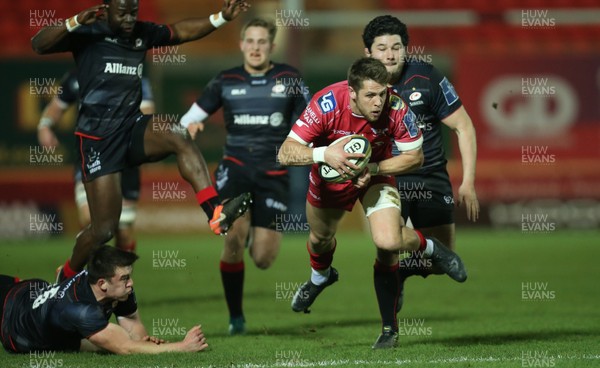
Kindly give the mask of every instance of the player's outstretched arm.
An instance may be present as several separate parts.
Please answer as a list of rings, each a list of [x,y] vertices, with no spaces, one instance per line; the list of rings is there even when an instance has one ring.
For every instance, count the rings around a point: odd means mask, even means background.
[[[224,5],[220,12],[217,14],[210,15],[209,18],[199,18],[183,20],[171,25],[174,32],[174,38],[178,40],[182,43],[200,39],[211,33],[223,24],[236,18],[242,11],[246,11],[250,6],[246,1],[240,0],[224,0]]]
[[[125,329],[118,325],[110,322],[104,329],[88,337],[89,341],[96,346],[107,351],[120,355],[137,353],[140,354],[154,354],[166,352],[195,352],[203,350],[208,347],[206,340],[200,326],[195,326],[190,329],[183,340],[179,342],[169,343],[157,343],[151,340],[146,340],[136,341],[132,340]]]
[[[463,106],[441,121],[446,125],[457,133],[459,150],[461,154],[463,174],[462,182],[458,190],[458,196],[457,205],[461,206],[464,204],[467,211],[467,218],[475,223],[479,217],[480,208],[474,184],[475,180],[476,163],[477,149],[475,129],[471,119]]]
[[[55,48],[69,33],[73,31],[81,25],[94,23],[98,19],[100,18],[108,7],[109,6],[105,4],[94,6],[83,11],[72,17],[65,20],[65,25],[61,27],[51,26],[47,26],[41,29],[31,40],[32,47],[35,52],[39,54],[44,54],[63,51],[66,50],[56,50]]]

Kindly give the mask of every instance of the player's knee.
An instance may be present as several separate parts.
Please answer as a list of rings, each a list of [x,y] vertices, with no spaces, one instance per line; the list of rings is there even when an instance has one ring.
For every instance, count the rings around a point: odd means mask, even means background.
[[[103,244],[109,241],[114,237],[117,232],[117,227],[118,229],[117,223],[108,222],[96,226],[92,226],[91,231],[92,229],[92,236],[97,244]]]
[[[264,270],[268,269],[273,263],[274,261],[274,257],[270,255],[259,255],[261,256],[253,257],[253,260],[257,268]]]
[[[402,239],[398,236],[375,236],[373,239],[375,245],[377,249],[386,252],[390,252],[397,251],[403,248],[403,244]]]

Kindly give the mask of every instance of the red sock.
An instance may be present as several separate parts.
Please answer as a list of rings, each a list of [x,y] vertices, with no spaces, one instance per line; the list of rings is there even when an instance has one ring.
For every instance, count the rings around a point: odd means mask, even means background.
[[[414,230],[417,235],[419,238],[420,245],[419,247],[419,251],[422,252],[425,250],[426,246],[426,240],[425,238],[420,231],[416,230]]]
[[[127,252],[135,253],[137,245],[135,240],[133,240],[130,244],[126,245],[121,248],[120,249]]]
[[[72,269],[70,263],[70,259],[68,259],[65,263],[63,267],[62,271],[65,277],[68,278],[75,276],[78,273]]]
[[[333,245],[332,249],[322,254],[318,254],[312,253],[310,249],[309,242],[307,242],[307,249],[309,253],[310,257],[310,263],[312,268],[316,270],[324,270],[330,267],[332,263],[333,257],[337,244],[335,237],[333,240]]]
[[[221,202],[218,196],[218,194],[213,186],[210,186],[203,189],[196,193],[196,198],[198,203],[202,208],[210,220],[213,218],[215,208],[220,205]]]
[[[375,261],[374,267],[375,271],[380,272],[385,272],[387,273],[392,272],[396,272],[399,268],[399,263],[395,263],[394,265],[389,266],[382,263],[377,259]]]

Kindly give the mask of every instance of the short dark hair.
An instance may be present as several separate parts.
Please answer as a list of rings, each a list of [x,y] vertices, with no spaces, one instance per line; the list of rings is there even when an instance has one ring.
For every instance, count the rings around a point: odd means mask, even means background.
[[[389,75],[385,66],[382,62],[376,59],[364,57],[355,61],[348,70],[348,85],[357,91],[362,87],[362,82],[365,80],[372,80],[385,86],[389,79]]]
[[[379,16],[370,21],[365,28],[362,36],[365,47],[370,51],[375,38],[384,35],[400,35],[403,46],[407,46],[409,42],[409,37],[407,27],[404,23],[397,18],[390,15],[382,15],[384,16]]]
[[[246,30],[250,27],[262,27],[268,30],[269,37],[270,43],[273,43],[276,36],[277,30],[275,24],[271,21],[261,18],[254,18],[245,24],[242,29],[240,36],[242,40],[244,39]]]
[[[139,258],[135,253],[127,252],[111,246],[103,245],[96,249],[92,254],[88,263],[87,268],[89,283],[94,285],[100,278],[109,279],[115,275],[115,271],[117,267],[125,267],[130,266]]]

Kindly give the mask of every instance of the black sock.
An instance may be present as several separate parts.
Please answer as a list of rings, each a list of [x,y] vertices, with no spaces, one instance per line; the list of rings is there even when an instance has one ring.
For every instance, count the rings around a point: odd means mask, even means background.
[[[374,268],[374,284],[383,326],[391,326],[394,331],[398,331],[397,314],[396,310],[398,297],[400,290],[400,277],[397,271],[398,267],[397,266],[389,266],[383,265],[376,261]]]
[[[231,318],[239,317],[243,317],[242,306],[244,275],[244,265],[243,261],[235,264],[231,264],[221,261],[220,266],[221,276],[226,300],[230,315]]]
[[[418,275],[425,278],[432,273],[432,268],[431,259],[425,258],[419,255],[412,255],[408,257],[403,259],[399,263],[399,272],[402,278],[407,278],[411,276]]]
[[[210,222],[213,217],[215,208],[221,204],[221,201],[214,187],[210,186],[201,190],[196,194],[196,198],[198,203],[204,211],[208,218]]]

